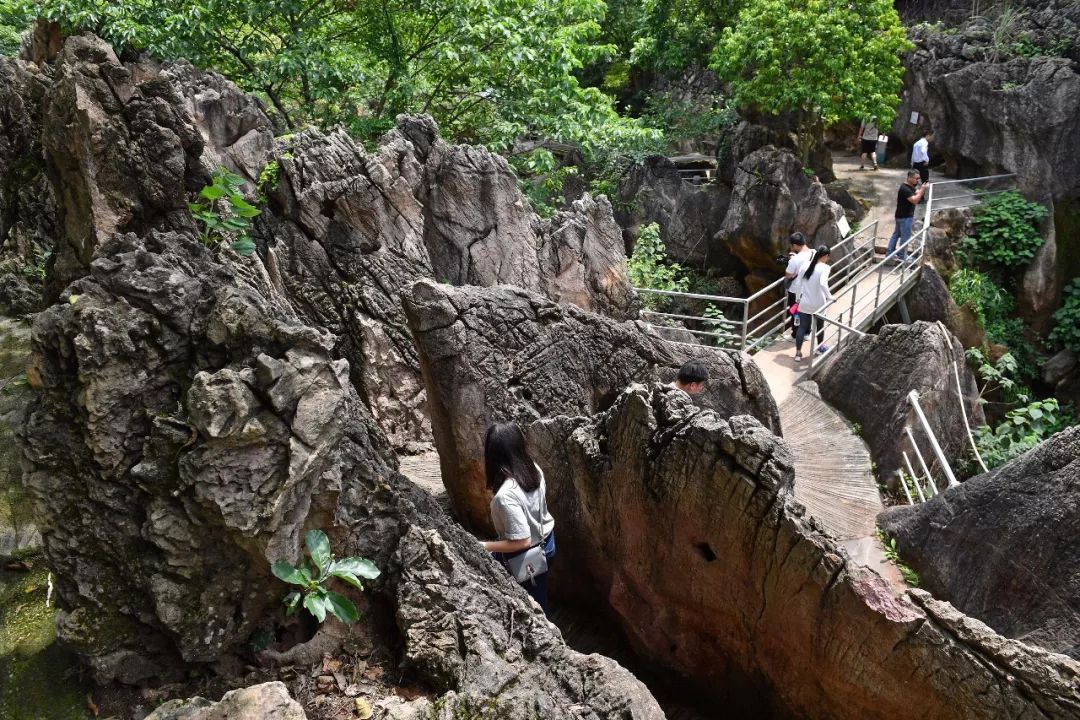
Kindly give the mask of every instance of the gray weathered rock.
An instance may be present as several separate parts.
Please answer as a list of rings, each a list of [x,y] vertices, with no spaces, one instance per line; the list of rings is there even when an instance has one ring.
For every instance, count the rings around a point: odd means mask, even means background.
[[[167,702],[150,714],[145,720],[307,720],[307,716],[300,705],[291,698],[284,684],[276,681],[228,692],[216,703],[197,697],[185,700],[175,700]]]
[[[938,440],[951,464],[965,451],[969,443],[954,378],[953,363],[957,363],[964,390],[963,402],[971,428],[985,423],[974,377],[966,365],[963,349],[941,323],[916,322],[910,325],[886,325],[879,333],[851,339],[817,377],[823,399],[862,427],[862,436],[869,446],[880,476],[885,477],[904,467],[901,453],[906,451],[913,464],[917,462],[904,431],[905,426],[910,426],[921,450],[929,447],[929,443],[907,399],[909,392],[917,390],[923,408]]]
[[[826,717],[838,720],[899,720],[935,717],[974,720],[1024,717],[1071,718],[1080,712],[1080,663],[1000,636],[981,623],[922,592],[900,593],[870,570],[853,561],[809,519],[791,494],[795,460],[783,442],[749,416],[724,417],[695,407],[685,394],[667,388],[633,385],[605,412],[589,418],[562,417],[534,422],[525,431],[548,480],[548,496],[556,522],[560,558],[551,581],[558,592],[610,610],[641,655],[696,681],[696,686],[730,714],[751,717]]]
[[[26,385],[25,370],[30,348],[30,328],[20,321],[0,317],[0,559],[41,547],[41,537],[33,518],[31,503],[22,484],[21,456],[15,441],[17,428],[23,423],[25,410],[32,397],[32,390]]]
[[[959,339],[964,348],[982,348],[986,340],[986,333],[970,308],[958,306],[940,275],[930,266],[924,266],[917,282],[905,297],[911,321],[940,322]]]
[[[893,537],[904,560],[918,571],[924,588],[963,612],[984,621],[1002,635],[1080,659],[1080,552],[1075,539],[1080,536],[1080,429],[1075,427],[1058,434],[1005,466],[971,479],[924,504],[893,509],[882,515],[881,526]]]
[[[570,307],[560,307],[538,296],[514,288],[453,288],[422,280],[403,296],[406,314],[419,349],[428,395],[434,433],[440,454],[443,477],[459,517],[470,527],[487,528],[489,501],[483,478],[483,436],[488,425],[497,419],[525,421],[558,415],[588,415],[606,408],[629,383],[656,380],[671,381],[681,364],[692,357],[701,358],[710,368],[710,380],[699,402],[725,415],[751,414],[773,429],[779,431],[778,410],[761,373],[747,357],[703,347],[699,350],[666,343],[637,323],[620,323]]]

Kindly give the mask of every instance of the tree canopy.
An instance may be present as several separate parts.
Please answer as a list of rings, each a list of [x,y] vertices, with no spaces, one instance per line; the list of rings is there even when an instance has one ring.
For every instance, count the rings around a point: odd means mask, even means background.
[[[912,47],[890,0],[761,0],[750,0],[740,11],[737,24],[724,30],[712,54],[712,66],[730,85],[730,92],[736,105],[774,114],[796,111],[804,122],[833,123],[841,119],[877,116],[882,127],[894,118],[903,72],[900,55]]]
[[[118,46],[146,50],[166,58],[185,57],[197,65],[218,70],[246,89],[262,94],[288,125],[342,123],[363,135],[374,135],[389,127],[399,112],[430,112],[450,136],[496,147],[508,145],[515,137],[532,134],[592,144],[649,138],[649,132],[636,121],[618,116],[609,97],[596,88],[582,87],[574,72],[612,48],[596,41],[606,6],[603,0],[253,0],[238,2],[222,0],[16,0],[28,18],[36,16],[58,21],[68,30],[91,29]]]

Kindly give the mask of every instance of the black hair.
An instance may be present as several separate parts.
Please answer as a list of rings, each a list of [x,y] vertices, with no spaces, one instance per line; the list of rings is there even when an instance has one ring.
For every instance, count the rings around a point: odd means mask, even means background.
[[[685,363],[680,367],[677,378],[677,381],[685,385],[693,383],[703,383],[709,380],[708,369],[704,362],[692,360]]]
[[[920,176],[920,172],[918,170],[914,169],[908,169],[906,177],[910,178],[914,176]]]
[[[811,276],[820,258],[825,257],[830,255],[830,248],[825,245],[820,245],[815,251],[814,255],[804,273],[804,278],[809,279]]]
[[[508,478],[512,478],[526,491],[534,491],[540,487],[540,474],[528,451],[524,435],[517,425],[504,423],[496,423],[489,427],[485,435],[484,450],[486,482],[487,486],[492,492],[496,492]]]
[[[801,245],[806,246],[806,241],[805,236],[800,232],[795,232],[790,235],[789,240],[790,245]]]

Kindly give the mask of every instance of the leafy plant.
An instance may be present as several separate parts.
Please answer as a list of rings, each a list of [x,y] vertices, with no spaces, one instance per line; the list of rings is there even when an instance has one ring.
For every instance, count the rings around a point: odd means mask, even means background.
[[[47,250],[36,253],[36,261],[34,265],[24,267],[24,273],[28,279],[39,281],[45,281],[47,274],[47,264],[52,254],[52,250]]]
[[[1006,270],[1025,266],[1044,242],[1037,225],[1047,214],[1047,209],[1039,203],[1026,201],[1018,192],[1008,191],[990,197],[975,208],[973,220],[974,235],[965,238],[962,244],[962,250],[968,259],[975,263],[983,263]]]
[[[686,292],[688,285],[688,281],[681,266],[668,259],[660,235],[659,225],[651,223],[642,228],[636,241],[632,255],[628,260],[628,267],[631,283],[633,287],[674,292]],[[664,304],[662,296],[644,294],[642,300],[647,308],[656,309]]]
[[[348,598],[327,588],[326,584],[330,578],[336,578],[358,589],[363,590],[361,579],[376,579],[381,573],[368,559],[356,557],[336,559],[332,555],[329,540],[323,531],[314,529],[306,532],[305,541],[310,557],[297,568],[285,561],[274,562],[271,569],[274,575],[286,583],[299,586],[300,590],[289,593],[284,600],[288,614],[292,614],[301,603],[321,623],[329,613],[348,625],[360,618],[357,608]]]
[[[1037,352],[1026,337],[1023,320],[1011,316],[1014,305],[1013,297],[993,283],[989,276],[976,270],[961,268],[950,277],[949,284],[950,293],[957,305],[968,308],[985,331],[988,343],[1003,345],[1008,349],[1016,363],[1015,376],[1018,380],[1029,381],[1037,376]]]
[[[890,538],[879,528],[877,531],[877,535],[883,547],[884,555],[886,559],[894,563],[900,572],[905,582],[912,587],[919,587],[920,583],[920,579],[916,571],[904,562],[900,556],[897,547],[895,538]]]
[[[518,186],[530,201],[538,215],[545,218],[550,217],[561,206],[565,204],[564,188],[567,178],[578,174],[578,168],[570,165],[559,167],[557,160],[552,152],[544,148],[538,148],[526,154],[513,156],[509,162],[518,176]]]
[[[269,190],[276,190],[278,184],[280,173],[280,164],[275,160],[270,160],[264,167],[260,173],[256,183],[260,196],[265,198],[265,192]]]
[[[1019,367],[1015,357],[1010,353],[1003,354],[995,363],[991,363],[982,350],[977,348],[966,350],[966,357],[983,383],[979,388],[980,402],[987,402],[986,398],[993,393],[1000,394],[1007,404],[1028,402],[1030,398],[1030,390],[1016,379],[1019,371]]]
[[[852,433],[856,436],[862,436],[862,428],[861,424],[856,422],[857,423],[852,423],[851,428]]]
[[[255,250],[255,245],[250,236],[252,218],[259,215],[261,211],[246,201],[240,189],[244,182],[243,178],[221,167],[212,175],[212,182],[201,190],[197,201],[188,205],[195,219],[204,226],[200,237],[203,243],[212,247],[227,243],[231,249],[243,256],[250,256]]]
[[[1062,411],[1057,401],[1053,398],[1032,402],[1022,407],[1010,411],[1002,422],[992,429],[985,425],[976,429],[974,433],[975,442],[984,461],[989,469],[995,468],[1024,453],[1075,421]]]
[[[1080,278],[1076,278],[1063,290],[1063,304],[1052,316],[1054,327],[1049,336],[1050,341],[1059,347],[1064,348],[1080,353]]]

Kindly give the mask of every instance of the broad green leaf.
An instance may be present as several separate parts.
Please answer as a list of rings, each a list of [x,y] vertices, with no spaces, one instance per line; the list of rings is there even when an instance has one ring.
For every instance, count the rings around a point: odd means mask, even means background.
[[[223,189],[216,185],[207,185],[200,192],[201,196],[211,201],[217,200],[225,196],[228,193]]]
[[[327,609],[339,619],[346,624],[351,624],[355,622],[359,619],[359,614],[357,609],[351,601],[338,593],[332,591],[328,591],[323,601],[328,605]]]
[[[360,580],[353,574],[349,572],[338,570],[334,570],[332,569],[329,574],[340,579],[350,585],[362,591],[364,588]]]
[[[273,563],[271,569],[273,574],[279,579],[287,583],[302,586],[307,584],[310,580],[305,571],[301,568],[297,568],[285,561],[278,561]]]
[[[306,609],[321,623],[325,620],[328,604],[324,598],[315,593],[310,593],[305,596],[303,604]]]
[[[376,579],[382,572],[370,561],[366,559],[357,557],[349,557],[335,560],[331,568],[331,572],[335,572],[340,571],[352,574],[365,579]]]
[[[307,532],[305,536],[305,542],[315,566],[320,573],[325,573],[330,565],[331,559],[331,552],[329,540],[327,536],[323,531],[316,529],[312,529]]]
[[[244,236],[231,243],[231,247],[234,251],[243,256],[249,256],[253,254],[256,248],[255,244],[250,237]]]

